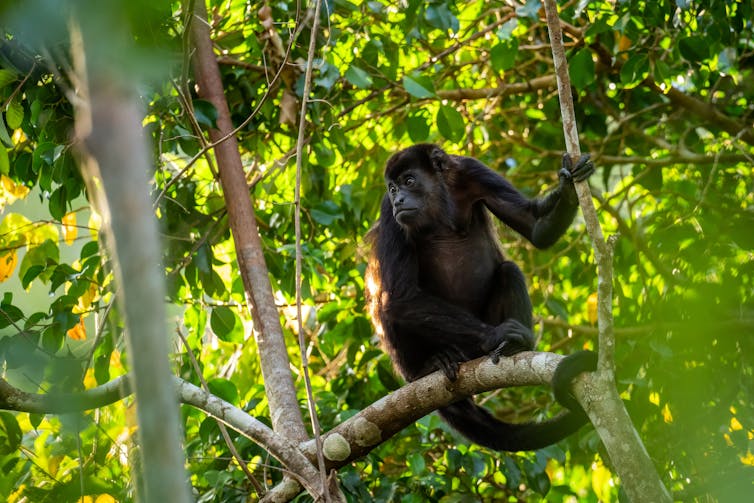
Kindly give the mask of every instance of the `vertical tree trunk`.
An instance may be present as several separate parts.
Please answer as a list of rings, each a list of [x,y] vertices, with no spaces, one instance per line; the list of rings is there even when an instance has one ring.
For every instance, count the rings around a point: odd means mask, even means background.
[[[213,104],[218,112],[217,128],[209,131],[210,140],[215,144],[214,149],[240,268],[248,301],[252,312],[262,371],[274,430],[294,442],[300,442],[308,438],[297,399],[278,311],[274,299],[263,254],[263,249],[239,152],[223,88],[218,65],[212,47],[204,0],[195,0],[190,30],[195,49],[194,56],[194,69],[200,96]]]

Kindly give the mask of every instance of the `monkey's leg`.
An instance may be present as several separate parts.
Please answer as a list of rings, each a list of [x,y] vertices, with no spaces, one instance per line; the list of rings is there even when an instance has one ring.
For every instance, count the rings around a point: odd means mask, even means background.
[[[503,341],[492,348],[485,348],[490,354],[495,362],[502,356],[510,356],[519,352],[531,350],[534,348],[534,336],[532,330],[532,306],[524,276],[519,267],[511,261],[503,261],[498,268],[486,313],[486,321],[497,326],[497,331],[503,334]]]

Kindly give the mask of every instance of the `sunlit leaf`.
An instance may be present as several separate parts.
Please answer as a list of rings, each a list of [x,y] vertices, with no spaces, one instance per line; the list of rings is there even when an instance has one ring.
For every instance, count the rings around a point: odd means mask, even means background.
[[[12,100],[8,105],[5,116],[7,125],[11,130],[15,130],[21,126],[24,116],[24,109],[22,104],[16,100]]]
[[[12,274],[15,269],[18,260],[16,250],[12,250],[4,254],[0,255],[0,282],[6,281]]]
[[[597,321],[598,313],[598,297],[597,293],[591,293],[587,299],[587,318],[593,326]]]
[[[75,340],[86,340],[86,329],[84,323],[84,318],[85,317],[81,316],[78,323],[72,328],[67,331],[67,335],[70,339]]]
[[[4,177],[9,174],[10,170],[9,158],[6,148],[0,145],[0,174]]]
[[[62,226],[62,231],[65,243],[69,245],[73,244],[78,234],[78,229],[76,221],[76,212],[69,212],[64,215],[61,220]]]

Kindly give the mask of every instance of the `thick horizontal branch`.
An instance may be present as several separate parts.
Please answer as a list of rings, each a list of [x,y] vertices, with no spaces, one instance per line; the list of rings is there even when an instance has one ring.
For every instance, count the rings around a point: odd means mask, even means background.
[[[486,357],[462,364],[458,380],[452,383],[439,371],[406,385],[369,406],[323,435],[324,452],[329,469],[338,468],[353,460],[363,456],[398,432],[432,411],[466,397],[500,388],[549,384],[555,368],[564,356],[543,352],[524,352],[508,358],[502,358],[497,365]],[[243,410],[180,378],[172,377],[174,385],[181,402],[198,408],[260,445],[283,464],[302,484],[314,479],[316,452],[313,439],[297,446]],[[65,413],[108,405],[129,395],[128,376],[122,376],[106,384],[80,393],[41,395],[22,392],[0,378],[0,409],[42,413]],[[589,382],[590,377],[581,380]]]
[[[458,380],[452,383],[439,371],[406,385],[369,406],[323,435],[324,452],[329,469],[337,468],[363,456],[401,430],[438,408],[475,394],[507,387],[549,384],[556,366],[563,357],[552,353],[538,352],[524,352],[508,358],[502,358],[497,365],[486,357],[462,364]],[[316,455],[314,441],[308,441],[301,446],[310,461]]]

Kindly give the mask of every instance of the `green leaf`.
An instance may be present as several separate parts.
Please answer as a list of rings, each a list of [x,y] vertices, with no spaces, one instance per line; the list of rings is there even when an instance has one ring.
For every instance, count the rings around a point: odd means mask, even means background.
[[[681,56],[692,62],[698,62],[710,58],[710,42],[706,37],[698,36],[691,36],[689,37],[683,38],[678,41],[678,46]]]
[[[345,72],[344,76],[348,82],[357,87],[363,89],[369,88],[373,83],[371,76],[364,70],[356,66],[352,65]]]
[[[654,66],[653,77],[656,82],[663,82],[669,84],[672,77],[670,68],[667,63],[661,60],[654,61]]]
[[[217,124],[218,112],[214,105],[210,101],[199,99],[193,101],[194,114],[196,119],[199,124],[208,128],[217,128]]]
[[[41,344],[45,351],[53,354],[61,349],[66,335],[64,330],[60,323],[53,323],[42,331]]]
[[[415,113],[410,115],[407,120],[408,133],[411,140],[417,143],[426,141],[429,135],[430,129],[430,125],[426,116],[423,113],[419,114]]]
[[[458,31],[459,27],[459,21],[453,14],[445,3],[427,6],[424,16],[428,23],[434,27],[444,31],[451,30],[454,32]]]
[[[426,468],[426,464],[423,455],[419,453],[416,452],[409,454],[407,461],[409,466],[411,470],[414,475],[421,475],[425,473]]]
[[[419,99],[423,99],[433,97],[436,95],[434,89],[434,87],[428,77],[414,77],[404,76],[402,81],[404,89],[411,95]]]
[[[17,74],[9,69],[0,69],[0,89],[17,80]]]
[[[0,411],[0,454],[6,455],[17,451],[21,444],[23,436],[22,431],[17,422],[15,415],[9,412],[4,411]]]
[[[569,61],[569,72],[572,85],[577,89],[584,89],[595,80],[595,67],[590,49],[585,48],[578,51]]]
[[[4,146],[0,145],[0,174],[7,175],[9,174],[10,170],[9,156],[8,155],[7,150]]]
[[[236,385],[230,380],[222,378],[217,378],[210,380],[207,384],[211,393],[232,404],[237,404],[239,395]]]
[[[639,84],[649,73],[649,62],[648,57],[644,54],[637,54],[628,59],[621,69],[620,75],[621,81],[626,88],[632,88]]]
[[[26,278],[28,270],[36,265],[42,266],[45,270],[34,275],[45,282],[49,280],[54,271],[54,267],[59,261],[59,249],[57,243],[50,239],[46,239],[42,244],[35,246],[29,248],[21,261],[19,268],[19,277]]]
[[[6,112],[6,120],[7,124],[10,129],[16,129],[20,127],[24,117],[24,109],[22,104],[15,100],[12,100],[8,105]]]
[[[539,16],[539,11],[542,5],[540,0],[527,0],[524,6],[516,7],[516,13],[519,18],[527,17],[534,21],[538,20]]]
[[[235,312],[231,309],[225,306],[221,306],[213,309],[210,318],[210,326],[217,337],[222,340],[228,342],[243,342],[243,328]]]
[[[516,39],[512,39],[496,44],[490,51],[491,66],[497,71],[504,71],[512,68],[515,64],[516,57],[518,53],[518,42]]]
[[[458,142],[464,137],[465,129],[464,121],[462,115],[454,108],[443,104],[438,111],[436,119],[438,129],[443,136],[449,140],[454,142]]]
[[[4,121],[0,119],[0,140],[4,145],[8,147],[12,147],[13,143],[9,135]]]
[[[330,63],[320,59],[314,61],[314,70],[317,71],[317,78],[314,79],[314,83],[318,86],[323,87],[328,90],[332,88],[341,76],[337,67]],[[297,85],[300,85],[299,94],[303,93],[303,74],[299,79]]]
[[[38,428],[42,421],[45,417],[45,414],[37,413],[30,413],[29,415],[29,419],[30,423],[33,428]]]
[[[310,210],[310,214],[313,220],[318,223],[326,226],[331,225],[338,220],[344,218],[343,214],[336,205],[327,203],[332,203],[331,201],[319,205],[316,207]]]
[[[67,211],[67,204],[68,200],[66,186],[60,186],[50,195],[49,204],[49,210],[52,217],[57,220],[61,220]]]

